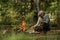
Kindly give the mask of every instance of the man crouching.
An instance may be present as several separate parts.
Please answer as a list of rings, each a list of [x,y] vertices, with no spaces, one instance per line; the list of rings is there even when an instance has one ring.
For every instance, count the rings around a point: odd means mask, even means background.
[[[39,11],[38,15],[38,19],[37,23],[33,26],[31,27],[34,28],[35,31],[39,32],[43,31],[44,33],[48,33],[46,32],[50,30],[50,20],[49,16],[45,14],[45,12],[41,10],[42,11]]]

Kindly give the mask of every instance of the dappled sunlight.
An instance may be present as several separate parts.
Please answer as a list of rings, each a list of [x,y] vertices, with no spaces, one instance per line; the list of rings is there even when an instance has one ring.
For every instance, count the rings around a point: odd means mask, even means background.
[[[55,22],[56,18],[56,14],[55,16],[52,12],[52,16],[51,13],[49,13],[50,20],[51,22]]]

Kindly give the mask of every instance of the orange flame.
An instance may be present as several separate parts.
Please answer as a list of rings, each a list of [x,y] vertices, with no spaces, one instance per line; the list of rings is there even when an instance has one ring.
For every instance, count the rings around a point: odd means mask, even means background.
[[[20,29],[23,31],[27,30],[26,29],[26,22],[24,21],[22,21]]]

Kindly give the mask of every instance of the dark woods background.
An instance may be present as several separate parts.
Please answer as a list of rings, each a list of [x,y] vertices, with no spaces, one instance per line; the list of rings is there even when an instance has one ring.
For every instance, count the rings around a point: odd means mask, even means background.
[[[37,6],[38,6],[40,11],[42,9],[43,10],[48,14],[49,14],[51,22],[51,28],[54,29],[58,29],[59,28],[60,30],[60,0],[39,0],[39,2],[36,1],[38,0],[0,0],[0,29],[8,29],[13,28],[14,29],[19,28],[20,23],[21,25],[22,20],[25,20],[26,22],[27,27],[30,27],[36,23],[38,18],[37,17],[38,11]],[[38,2],[38,5],[37,4]]]

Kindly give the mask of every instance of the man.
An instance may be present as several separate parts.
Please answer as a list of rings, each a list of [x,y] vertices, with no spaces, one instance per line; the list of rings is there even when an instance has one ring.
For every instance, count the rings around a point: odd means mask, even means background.
[[[41,10],[42,11],[39,11],[38,15],[38,19],[37,23],[33,26],[34,30],[40,32],[43,30],[44,34],[45,33],[50,30],[50,19],[48,15],[46,14],[45,13],[45,12]]]

